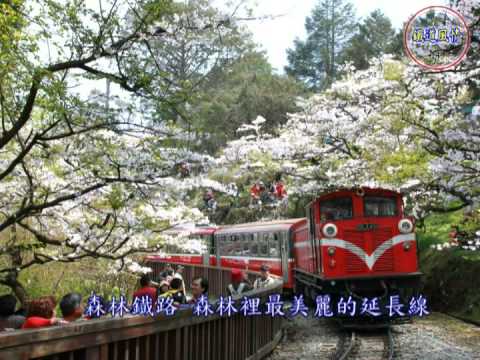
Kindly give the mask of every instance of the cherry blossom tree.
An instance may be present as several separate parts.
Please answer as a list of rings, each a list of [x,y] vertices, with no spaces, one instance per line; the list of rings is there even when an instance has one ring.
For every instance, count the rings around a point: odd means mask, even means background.
[[[229,144],[219,161],[227,165],[242,162],[244,166],[234,167],[239,175],[258,162],[259,154],[269,154],[264,157],[289,176],[289,194],[311,196],[331,188],[367,186],[380,186],[404,191],[415,215],[420,219],[431,211],[452,211],[477,203],[480,197],[480,140],[478,116],[465,114],[462,109],[474,100],[480,78],[479,40],[478,3],[472,8],[473,2],[464,2],[458,6],[469,20],[473,38],[471,54],[459,67],[439,73],[434,73],[424,70],[407,60],[395,61],[388,55],[373,61],[367,70],[357,71],[350,65],[345,65],[345,77],[333,83],[332,88],[301,102],[302,112],[289,115],[289,120],[278,137],[272,138],[262,134],[261,117],[238,130],[247,131],[242,138]]]
[[[149,52],[150,43],[168,42],[185,34],[181,27],[189,27],[189,37],[196,35],[198,43],[229,31],[228,16],[195,26],[180,20],[174,28],[168,20],[174,17],[177,10],[175,3],[165,0],[131,2],[112,0],[99,1],[96,8],[87,7],[83,1],[48,1],[42,6],[35,1],[14,0],[0,3],[0,113],[2,127],[0,131],[0,228],[0,284],[11,287],[22,301],[26,294],[18,278],[19,273],[30,266],[56,262],[73,262],[87,257],[109,259],[120,268],[127,265],[133,270],[143,270],[128,257],[134,253],[159,251],[164,238],[161,232],[179,223],[205,220],[202,213],[185,202],[186,194],[193,189],[209,186],[221,191],[224,186],[197,174],[184,178],[179,175],[175,166],[179,161],[198,164],[201,171],[207,171],[214,162],[210,157],[180,148],[177,144],[186,134],[180,129],[162,119],[153,120],[145,113],[148,103],[174,105],[171,79],[161,67],[147,66],[153,61]],[[99,89],[106,79],[112,84],[112,92],[105,96]]]

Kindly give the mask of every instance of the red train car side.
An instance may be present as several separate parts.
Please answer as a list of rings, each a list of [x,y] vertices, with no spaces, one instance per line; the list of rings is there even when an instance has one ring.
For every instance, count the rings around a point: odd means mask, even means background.
[[[242,224],[224,227],[215,232],[216,262],[223,267],[245,269],[259,271],[261,264],[269,265],[271,273],[283,277],[284,285],[285,289],[293,290],[294,284],[294,275],[293,271],[296,265],[295,259],[293,255],[293,246],[296,241],[294,237],[298,234],[298,229],[304,227],[306,223],[306,218],[293,219]]]

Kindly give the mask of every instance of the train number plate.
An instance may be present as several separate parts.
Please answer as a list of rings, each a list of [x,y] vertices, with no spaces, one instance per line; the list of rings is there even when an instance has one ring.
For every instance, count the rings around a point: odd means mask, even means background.
[[[374,230],[378,228],[378,225],[376,224],[358,224],[356,228],[357,231],[365,231]]]

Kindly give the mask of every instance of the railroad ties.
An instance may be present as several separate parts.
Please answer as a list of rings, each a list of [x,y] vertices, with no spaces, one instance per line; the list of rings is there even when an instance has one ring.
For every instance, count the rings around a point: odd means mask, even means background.
[[[392,360],[394,355],[394,340],[390,326],[389,328],[376,330],[375,332],[367,332],[351,331],[347,332],[339,339],[336,351],[332,358],[335,360],[350,360],[354,359],[369,360]]]

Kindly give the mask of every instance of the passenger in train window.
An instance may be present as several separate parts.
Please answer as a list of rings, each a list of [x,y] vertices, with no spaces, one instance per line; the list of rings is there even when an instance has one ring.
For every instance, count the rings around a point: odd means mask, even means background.
[[[247,283],[243,281],[244,277],[241,270],[237,269],[232,269],[231,274],[231,284],[229,284],[227,288],[230,295],[233,296],[239,295],[252,289],[250,285]]]
[[[254,284],[254,288],[257,289],[268,287],[274,283],[274,279],[271,277],[269,272],[270,268],[269,266],[264,264],[260,268],[260,272],[261,276],[255,280]]]

